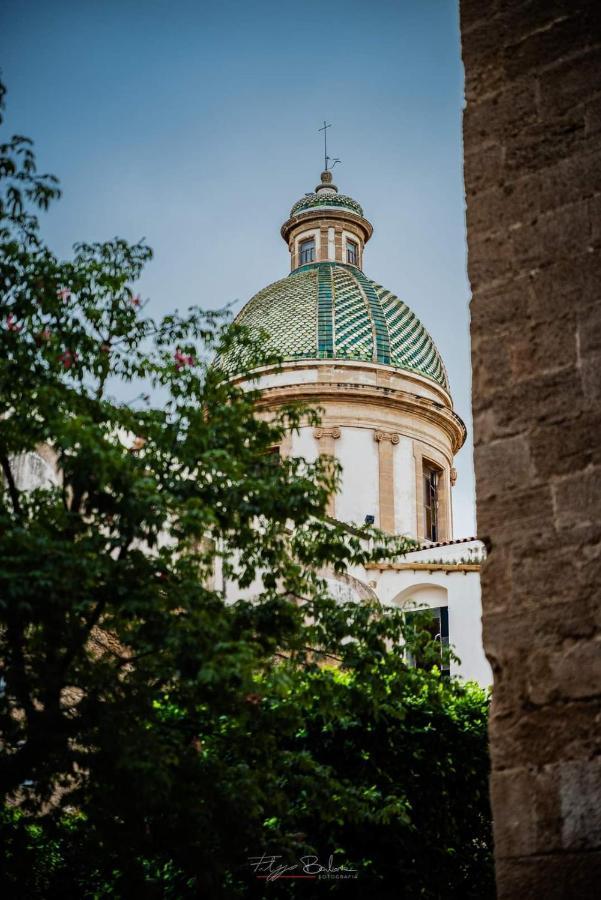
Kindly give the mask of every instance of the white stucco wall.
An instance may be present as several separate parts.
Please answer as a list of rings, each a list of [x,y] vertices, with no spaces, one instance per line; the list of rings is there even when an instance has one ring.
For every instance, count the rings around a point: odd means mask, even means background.
[[[374,515],[377,525],[379,514],[379,493],[378,448],[371,430],[344,426],[341,430],[341,437],[335,441],[336,456],[343,468],[341,492],[336,496],[335,507],[336,517],[346,522],[363,525],[366,515]]]
[[[291,437],[291,455],[297,457],[301,457],[305,459],[309,462],[313,462],[316,458],[318,454],[318,443],[314,436],[314,431],[313,427],[301,427],[298,433],[294,433]]]

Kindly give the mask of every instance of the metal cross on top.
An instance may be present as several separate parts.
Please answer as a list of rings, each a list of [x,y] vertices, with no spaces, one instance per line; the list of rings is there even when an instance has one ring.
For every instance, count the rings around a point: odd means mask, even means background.
[[[323,131],[324,135],[324,167],[325,171],[329,171],[329,164],[330,158],[327,153],[327,129],[333,126],[329,123],[324,120],[323,126],[317,130],[320,132]],[[334,159],[333,163],[332,168],[341,161],[338,159]]]
[[[323,126],[317,131],[323,131],[324,135],[324,168],[326,172],[328,169],[327,140],[327,129],[332,126],[324,120]]]

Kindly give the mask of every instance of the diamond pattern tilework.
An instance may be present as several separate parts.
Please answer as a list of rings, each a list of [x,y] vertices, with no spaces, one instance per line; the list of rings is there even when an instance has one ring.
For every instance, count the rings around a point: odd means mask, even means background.
[[[332,268],[336,300],[336,356],[344,358],[356,358],[370,361],[374,359],[373,332],[373,327],[366,300],[354,278],[348,270],[337,266]]]
[[[374,326],[376,342],[376,357],[377,361],[383,364],[390,364],[391,360],[390,353],[390,342],[387,322],[384,313],[379,296],[375,290],[373,282],[366,278],[362,272],[356,271],[355,277],[363,289],[369,305]]]
[[[303,266],[287,277],[268,286],[253,297],[239,313],[237,320],[240,324],[264,329],[270,336],[269,343],[287,360],[300,359],[354,359],[379,362],[400,369],[416,372],[429,378],[448,390],[447,372],[431,336],[407,305],[393,294],[368,278],[356,267],[335,263],[316,263]],[[227,367],[227,359],[220,362]]]
[[[430,335],[415,315],[404,302],[375,282],[374,287],[380,298],[381,305],[388,323],[391,349],[391,365],[406,368],[427,375],[448,389],[448,378],[443,362]]]
[[[325,265],[319,265],[318,270],[318,350],[321,355],[323,353],[329,356],[333,356],[333,292],[331,274],[331,266]]]

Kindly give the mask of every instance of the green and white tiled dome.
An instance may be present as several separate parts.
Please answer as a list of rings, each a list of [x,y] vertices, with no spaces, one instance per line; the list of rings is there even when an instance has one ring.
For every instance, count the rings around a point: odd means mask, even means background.
[[[286,361],[315,360],[355,360],[375,362],[424,376],[448,391],[449,387],[445,367],[431,336],[407,305],[392,293],[365,276],[357,267],[336,262],[317,262],[300,267],[284,278],[259,291],[241,310],[236,320],[240,325],[265,330],[269,334],[268,345]]]
[[[293,205],[290,212],[290,218],[304,212],[317,209],[340,209],[363,217],[363,209],[361,205],[349,196],[337,193],[326,192],[320,193],[315,193],[309,194],[302,198]]]

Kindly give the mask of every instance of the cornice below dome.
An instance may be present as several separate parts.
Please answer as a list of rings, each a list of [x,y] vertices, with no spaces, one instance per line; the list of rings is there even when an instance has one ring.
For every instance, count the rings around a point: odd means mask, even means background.
[[[268,346],[282,357],[284,361],[338,359],[374,362],[421,375],[432,380],[448,392],[449,388],[446,370],[433,340],[419,320],[403,301],[367,277],[356,266],[322,262],[304,266],[260,291],[245,305],[235,321],[252,329],[262,329],[269,334]],[[227,357],[219,362],[226,370],[235,366]]]

